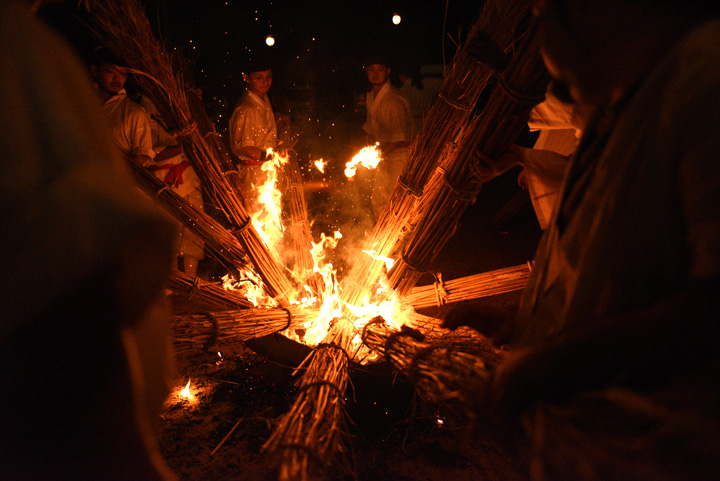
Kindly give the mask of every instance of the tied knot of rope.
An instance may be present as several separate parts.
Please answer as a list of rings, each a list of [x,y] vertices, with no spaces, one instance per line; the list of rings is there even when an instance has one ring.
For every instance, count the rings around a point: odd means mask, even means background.
[[[408,261],[407,256],[406,258],[405,252],[402,252],[400,256],[400,260],[409,268],[417,273],[422,274],[424,274],[428,272],[426,268],[423,266],[417,265]]]
[[[449,294],[446,289],[443,281],[441,272],[437,272],[433,273],[433,277],[435,278],[434,287],[437,303],[438,307],[443,307],[447,302]]]
[[[215,343],[218,338],[219,334],[219,324],[217,318],[212,313],[208,313],[207,317],[210,321],[212,325],[212,331],[210,336],[203,345],[202,348],[203,351],[207,352],[211,346]]]
[[[192,121],[186,125],[170,133],[170,135],[176,138],[186,136],[198,131],[198,126],[196,122]]]
[[[291,312],[289,308],[281,308],[287,313],[288,319],[286,326],[280,331],[284,331],[290,329],[290,328],[293,323],[293,317]]]
[[[443,183],[456,198],[461,201],[470,203],[474,203],[477,194],[477,190],[467,189],[462,189],[453,185],[448,176],[448,170],[441,168],[437,169],[442,173]]]
[[[315,351],[319,351],[323,349],[332,349],[337,350],[343,353],[349,366],[350,362],[350,357],[348,353],[345,349],[338,345],[333,342],[328,343],[321,343],[316,346]]]
[[[234,227],[230,229],[231,233],[237,237],[238,235],[242,235],[244,233],[248,230],[252,223],[252,219],[248,217],[246,221],[242,224],[240,226]]]
[[[188,299],[191,299],[194,295],[199,289],[200,287],[200,278],[196,277],[194,280],[189,292]]]
[[[541,102],[545,99],[544,93],[540,95],[523,93],[517,90],[507,82],[504,74],[500,74],[495,76],[501,89],[510,100],[521,105],[533,106]]]
[[[344,394],[342,390],[334,383],[330,381],[326,380],[319,380],[305,384],[298,389],[298,396],[304,393],[310,389],[315,387],[326,386],[336,393],[340,401],[344,403]]]
[[[415,197],[420,198],[423,194],[423,190],[421,186],[419,189],[412,188],[407,181],[401,176],[397,180],[398,185],[406,191]]]
[[[473,107],[472,105],[465,104],[458,100],[453,99],[446,94],[442,90],[438,95],[439,98],[452,107],[456,109],[468,112],[472,111]]]

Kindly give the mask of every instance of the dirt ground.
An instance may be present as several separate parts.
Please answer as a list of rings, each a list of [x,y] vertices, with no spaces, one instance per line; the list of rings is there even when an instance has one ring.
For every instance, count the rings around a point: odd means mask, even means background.
[[[163,455],[182,480],[276,480],[262,449],[276,422],[293,400],[295,378],[291,375],[295,366],[291,358],[279,360],[265,357],[240,343],[219,346],[211,352],[186,355],[179,359],[182,384],[190,380],[195,402],[172,396],[162,416],[159,442]],[[469,433],[465,426],[452,426],[441,413],[419,403],[410,383],[383,363],[369,367],[354,367],[351,371],[352,386],[346,396],[348,418],[347,457],[336,461],[328,479],[347,480],[457,480],[515,481],[524,478],[503,453],[481,433]],[[455,235],[438,256],[434,268],[441,271],[446,280],[522,263],[532,259],[540,233],[527,196],[515,183],[516,173],[511,172],[485,185],[476,203],[466,211]],[[517,302],[518,292],[478,301],[511,304]],[[426,314],[441,317],[445,313],[431,307]],[[175,309],[181,312],[189,306],[179,301]]]

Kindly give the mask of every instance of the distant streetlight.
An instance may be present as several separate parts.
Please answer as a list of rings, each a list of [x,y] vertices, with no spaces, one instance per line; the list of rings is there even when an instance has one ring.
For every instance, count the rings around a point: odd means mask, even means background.
[[[269,35],[268,37],[267,35],[265,42],[268,46],[272,46],[275,44],[275,40],[273,36]]]
[[[393,15],[392,20],[393,24],[397,25],[400,24],[401,20],[402,20],[400,15],[396,13],[396,14]]]

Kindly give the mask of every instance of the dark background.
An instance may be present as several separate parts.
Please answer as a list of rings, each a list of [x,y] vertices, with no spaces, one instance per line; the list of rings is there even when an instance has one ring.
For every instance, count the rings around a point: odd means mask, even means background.
[[[149,20],[168,50],[177,48],[195,62],[194,83],[201,89],[211,119],[216,121],[218,131],[225,134],[229,117],[244,88],[241,74],[246,61],[255,55],[271,59],[274,77],[271,97],[276,109],[290,112],[294,126],[304,137],[305,155],[326,158],[338,155],[339,144],[347,144],[347,137],[364,119],[364,92],[367,86],[362,64],[371,55],[382,54],[391,66],[394,82],[399,69],[419,72],[420,66],[433,64],[442,72],[442,65],[451,61],[459,43],[464,40],[481,6],[482,1],[439,0],[429,1],[347,0],[343,1],[321,0],[226,0],[190,1],[148,0],[143,2]],[[98,44],[84,24],[91,18],[76,2],[67,2],[42,7],[38,15],[56,28],[75,46],[82,57],[88,59],[93,48]],[[265,45],[266,35],[273,35],[276,41],[272,48]],[[402,22],[395,26],[391,20],[393,13],[401,14]]]

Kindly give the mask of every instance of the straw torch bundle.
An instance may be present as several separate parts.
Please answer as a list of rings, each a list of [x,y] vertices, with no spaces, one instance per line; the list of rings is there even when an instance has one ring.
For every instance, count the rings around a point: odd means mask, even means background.
[[[350,338],[353,334],[351,325],[345,319],[340,319],[331,329],[323,341],[298,369],[308,362],[306,371],[298,384],[297,396],[289,411],[281,418],[275,430],[263,447],[276,461],[278,468],[278,480],[283,481],[303,481],[325,477],[337,454],[344,451],[342,435],[345,422],[344,395],[348,380],[348,367],[351,359],[346,349],[350,343]]]
[[[481,356],[460,351],[446,344],[432,344],[424,341],[423,336],[417,331],[406,329],[399,331],[391,331],[381,318],[376,318],[365,327],[363,334],[363,342],[370,348],[382,353],[389,362],[412,381],[416,390],[423,400],[441,408],[447,413],[452,413],[461,416],[472,416],[472,402],[468,397],[465,390],[468,386],[475,385],[489,379],[489,369],[502,358],[496,352],[486,356]]]
[[[418,309],[434,306],[442,306],[446,304],[465,301],[523,289],[531,271],[530,263],[525,263],[517,266],[500,269],[443,282],[440,277],[434,284],[420,287],[414,287],[404,298],[413,308]]]
[[[176,351],[180,352],[199,349],[207,350],[217,342],[236,341],[243,341],[290,329],[301,329],[305,323],[314,320],[318,313],[310,309],[291,307],[283,309],[245,309],[178,316],[174,316],[171,320],[171,324]]]
[[[248,200],[242,187],[241,176],[234,163],[231,156],[222,140],[221,135],[215,131],[214,125],[209,119],[202,100],[202,92],[198,89],[190,88],[187,97],[190,111],[193,118],[197,123],[198,129],[206,140],[213,154],[213,158],[217,159],[222,170],[229,183],[233,189],[235,195],[243,204],[247,209],[249,205]]]
[[[119,0],[104,2],[95,0],[88,3],[95,22],[98,37],[130,66],[139,86],[156,107],[167,131],[174,133],[186,156],[201,180],[205,192],[237,230],[236,236],[263,280],[267,291],[283,305],[289,305],[288,295],[293,287],[284,274],[284,269],[276,261],[253,226],[249,215],[242,200],[238,198],[223,172],[221,164],[207,140],[199,131],[196,123],[191,115],[183,78],[173,69],[171,56],[166,52],[155,38],[141,4],[136,0]]]
[[[198,307],[207,311],[214,311],[233,310],[253,307],[252,303],[244,297],[230,290],[227,290],[216,284],[207,282],[177,270],[167,278],[166,287],[185,298],[193,300]]]
[[[314,262],[311,254],[312,244],[312,236],[305,199],[301,174],[295,153],[288,151],[288,157],[289,161],[285,168],[285,194],[286,204],[290,217],[290,228],[293,242],[296,270],[300,275],[302,282],[310,287],[315,296],[321,296],[323,291],[318,284],[318,279],[314,277]]]
[[[447,156],[428,182],[425,193],[421,199],[416,213],[417,223],[399,259],[388,274],[391,286],[401,294],[406,294],[416,283],[454,232],[458,221],[467,207],[474,201],[481,184],[475,175],[483,164],[489,164],[502,155],[525,127],[530,110],[543,99],[549,78],[539,54],[534,27],[530,28],[521,33],[513,57],[506,68],[498,78],[498,85],[494,87],[483,110],[463,132],[461,144],[457,152]]]
[[[489,0],[486,1],[463,46],[456,55],[442,85],[439,101],[435,102],[416,140],[396,186],[388,202],[385,206],[367,244],[367,250],[372,250],[381,256],[389,257],[393,254],[396,245],[410,227],[408,222],[417,200],[422,194],[426,183],[443,154],[451,145],[471,114],[479,96],[495,72],[503,68],[504,57],[503,49],[507,50],[519,23],[529,12],[529,2],[525,0]],[[351,273],[352,281],[343,293],[344,300],[354,305],[358,304],[377,281],[382,272],[384,263],[371,258],[362,258],[354,267]]]
[[[232,266],[239,270],[248,268],[248,263],[244,250],[235,236],[218,222],[203,211],[194,206],[173,191],[162,181],[156,177],[148,170],[132,162],[128,162],[135,180],[144,191],[159,201],[166,211],[187,227],[202,240],[215,258],[227,266]]]

